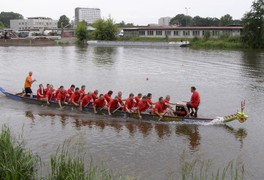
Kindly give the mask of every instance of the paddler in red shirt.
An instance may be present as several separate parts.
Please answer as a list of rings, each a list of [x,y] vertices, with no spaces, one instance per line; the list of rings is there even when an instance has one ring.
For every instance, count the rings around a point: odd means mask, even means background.
[[[76,106],[79,106],[78,102],[79,103],[80,96],[79,93],[79,89],[80,88],[76,87],[74,92],[71,96],[70,100],[70,104],[72,104]]]
[[[117,97],[118,95],[118,100],[121,105],[123,106],[124,104],[124,102],[122,102],[126,100],[122,98],[122,93],[123,92],[119,91]]]
[[[113,93],[113,91],[111,90],[109,91],[107,91],[109,92],[105,94],[104,97],[107,103],[109,103],[111,99],[111,97]]]
[[[103,94],[100,94],[99,98],[95,100],[94,105],[94,113],[98,113],[97,112],[98,109],[103,110],[101,109],[106,109],[106,105],[107,103],[105,99]]]
[[[108,113],[110,116],[111,114],[112,116],[111,111],[115,111],[122,106],[121,105],[119,102],[118,97],[119,96],[115,96],[115,98],[110,100],[110,102],[108,104]]]
[[[135,94],[131,93],[129,94],[129,98],[127,98],[127,99],[124,106],[123,111],[127,112],[128,113],[132,113],[133,112],[134,102],[134,95]]]
[[[153,94],[149,93],[147,95],[147,101],[149,108],[152,108],[153,106],[152,99],[152,95]]]
[[[94,92],[92,94],[93,101],[95,102],[96,99],[98,99],[98,92],[99,94],[98,90],[94,90]]]
[[[171,106],[169,105],[177,105],[175,104],[170,102],[170,97],[168,94],[164,100],[164,103],[163,110],[167,112],[164,113],[166,113],[170,116],[174,116],[173,110]]]
[[[141,119],[142,117],[141,118],[141,113],[144,113],[149,107],[147,101],[147,96],[143,96],[141,100],[139,102],[137,106],[137,110],[139,118]]]
[[[196,91],[196,87],[192,86],[191,89],[192,95],[189,103],[188,101],[186,105],[187,106],[189,113],[191,109],[192,110],[191,115],[192,116],[197,117],[197,112],[196,110],[194,114],[193,109],[193,108],[195,109],[196,107],[197,109],[200,103],[200,96],[199,92]]]
[[[135,102],[134,106],[137,107],[137,106],[140,101],[142,97],[142,93],[138,93],[138,95],[134,97]]]
[[[45,98],[47,93],[50,88],[50,84],[47,84],[45,90],[44,88],[44,92]]]
[[[56,92],[54,88],[53,89],[53,85],[48,86],[50,87],[48,91],[47,92],[46,96],[47,104],[51,104],[48,102],[52,101],[53,103],[56,99]]]
[[[160,116],[158,117],[162,118],[164,114],[164,108],[163,110],[164,104],[164,102],[163,97],[160,97],[158,102],[156,103],[154,108],[153,109],[154,114]]]
[[[78,102],[80,102],[80,101],[86,93],[85,94],[85,90],[86,86],[84,85],[82,85],[80,90],[79,91],[79,97],[80,95],[79,99],[80,98]]]
[[[75,85],[71,85],[69,89],[67,91],[68,96],[69,94],[68,102],[69,102],[72,94],[74,93]]]
[[[42,84],[41,85],[40,83],[39,88],[37,91],[37,100],[45,100],[45,92],[44,88]]]
[[[61,86],[58,93],[57,94],[57,100],[60,108],[62,108],[62,104],[68,104],[66,101],[68,95],[66,89],[65,91],[64,86]]]
[[[80,101],[80,109],[81,111],[85,109],[83,108],[86,108],[93,103],[92,92],[89,92],[85,95],[84,96]]]

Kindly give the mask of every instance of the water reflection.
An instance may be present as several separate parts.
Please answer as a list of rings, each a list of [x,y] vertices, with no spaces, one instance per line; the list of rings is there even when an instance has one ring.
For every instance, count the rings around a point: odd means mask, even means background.
[[[263,77],[264,79],[264,70],[263,72],[264,64],[264,56],[263,52],[259,51],[246,51],[243,53],[243,57],[242,59],[245,65],[243,67],[244,72],[245,70],[245,75],[249,75],[252,78],[257,78],[259,82],[263,83],[264,82]]]
[[[243,146],[243,140],[247,137],[247,133],[245,129],[243,128],[241,128],[235,129],[229,126],[225,125],[221,125],[221,127],[222,127],[226,130],[227,130],[228,133],[233,134],[236,139],[240,142],[240,147],[242,150]]]
[[[187,137],[189,144],[189,149],[193,151],[197,151],[201,143],[202,138],[199,132],[199,125],[191,124],[180,124],[174,125],[162,123],[157,123],[141,121],[129,120],[131,121],[118,121],[115,119],[111,119],[107,118],[107,120],[102,119],[100,120],[83,120],[82,117],[78,117],[78,115],[72,115],[58,114],[54,115],[53,113],[42,112],[37,114],[38,116],[43,117],[52,117],[52,126],[55,122],[57,117],[59,117],[62,126],[64,129],[66,125],[71,125],[77,129],[75,130],[81,130],[81,128],[86,127],[90,129],[94,128],[98,128],[102,132],[107,128],[111,128],[118,134],[125,130],[127,130],[132,138],[136,134],[141,134],[145,138],[154,133],[160,139],[162,139],[173,136],[175,132],[175,134],[180,137]],[[240,147],[243,148],[243,141],[247,136],[246,130],[242,128],[236,129],[225,124],[223,125],[216,125],[213,127],[218,127],[224,129],[228,133],[233,135],[241,143]],[[34,122],[39,118],[30,111],[26,111],[25,116],[30,119]]]
[[[118,48],[112,47],[92,47],[93,57],[93,62],[94,62],[96,66],[101,67],[108,67],[114,65],[115,61],[116,61],[117,49]]]

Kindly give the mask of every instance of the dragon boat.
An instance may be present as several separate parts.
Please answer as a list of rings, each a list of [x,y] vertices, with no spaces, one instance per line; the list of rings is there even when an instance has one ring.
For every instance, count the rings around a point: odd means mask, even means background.
[[[175,116],[168,116],[164,115],[161,119],[159,116],[151,114],[147,114],[142,113],[141,115],[141,119],[144,120],[156,121],[171,122],[177,122],[181,121],[188,122],[195,122],[199,121],[204,122],[208,122],[212,121],[217,118],[202,117],[198,116],[199,117],[186,116],[186,113],[184,108],[182,104],[181,103],[177,103],[175,112]],[[7,92],[2,88],[0,86],[0,92],[2,92],[5,96],[9,98],[17,101],[21,101],[26,103],[35,104],[41,106],[47,106],[51,108],[58,108],[59,106],[57,102],[50,102],[50,104],[47,104],[47,102],[42,100],[37,100],[35,95],[34,94],[33,98],[27,97],[22,93],[12,94],[14,93]],[[239,111],[233,114],[226,116],[223,117],[223,123],[227,123],[232,121],[237,120],[241,123],[244,123],[248,118],[248,116],[244,113],[245,105],[245,101],[241,101],[241,111]],[[78,107],[71,105],[67,104],[63,104],[63,109],[67,111],[77,111],[81,113],[93,113],[94,115],[94,111],[93,106],[90,106],[86,108],[85,107],[83,111],[80,111]],[[130,118],[139,119],[139,117],[137,113],[127,113],[120,110],[115,110],[117,111],[112,112],[112,117],[125,118],[129,117]],[[107,115],[108,111],[104,109],[99,109],[97,114],[102,115]]]

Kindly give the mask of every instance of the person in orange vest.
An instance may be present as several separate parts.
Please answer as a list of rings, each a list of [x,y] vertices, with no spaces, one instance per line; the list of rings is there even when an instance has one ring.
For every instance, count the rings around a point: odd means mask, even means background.
[[[30,71],[28,76],[26,78],[24,85],[25,91],[25,95],[30,95],[31,99],[33,96],[33,92],[32,94],[31,86],[36,80],[37,79],[32,80],[32,77],[33,73],[34,72]]]

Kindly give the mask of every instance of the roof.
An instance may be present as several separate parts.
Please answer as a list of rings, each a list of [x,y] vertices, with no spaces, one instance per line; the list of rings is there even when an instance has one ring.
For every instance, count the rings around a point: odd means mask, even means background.
[[[137,27],[124,28],[123,30],[127,31],[138,30],[242,30],[243,28],[243,26],[209,26],[199,27],[195,26],[189,27],[169,26],[135,26]]]

